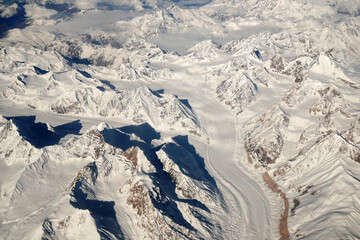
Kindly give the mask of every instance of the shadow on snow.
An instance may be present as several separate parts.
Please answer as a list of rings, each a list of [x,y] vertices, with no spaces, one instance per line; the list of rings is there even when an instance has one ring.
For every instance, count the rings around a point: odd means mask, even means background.
[[[82,127],[80,120],[78,120],[54,127],[44,123],[38,122],[37,124],[35,121],[37,116],[18,116],[16,117],[3,117],[8,120],[12,120],[17,127],[20,135],[27,141],[35,147],[38,148],[42,148],[44,147],[58,144],[62,138],[69,134],[73,134],[78,135]]]
[[[84,193],[82,189],[82,184],[79,180],[75,185],[70,196],[74,197],[70,200],[70,204],[77,209],[88,210],[90,214],[94,220],[99,234],[101,239],[124,239],[124,235],[118,222],[116,217],[116,213],[114,208],[115,202],[113,201],[101,201],[92,199],[88,199],[88,194]],[[95,175],[94,178],[96,178],[98,174],[97,164],[93,163],[88,165],[89,168],[91,168],[93,174]]]
[[[195,199],[180,199],[175,190],[176,186],[168,173],[163,170],[163,166],[156,152],[162,149],[168,154],[169,158],[173,160],[179,167],[184,174],[208,186],[212,193],[219,194],[215,181],[206,170],[203,157],[196,153],[195,149],[188,141],[187,136],[178,136],[173,138],[175,143],[168,143],[156,147],[152,145],[152,141],[160,138],[160,133],[156,132],[148,123],[128,126],[116,129],[105,129],[100,133],[103,135],[105,142],[115,147],[125,150],[133,146],[137,146],[142,150],[149,161],[153,164],[156,169],[156,173],[151,173],[150,176],[154,185],[160,189],[158,196],[152,196],[153,205],[161,212],[170,218],[174,222],[191,230],[196,230],[184,218],[177,205],[176,202],[183,202],[190,206],[190,209],[199,220],[209,225],[211,225],[202,215],[193,208],[195,207],[203,210],[209,212],[209,209],[202,203]],[[131,135],[136,135],[139,140],[135,140]]]

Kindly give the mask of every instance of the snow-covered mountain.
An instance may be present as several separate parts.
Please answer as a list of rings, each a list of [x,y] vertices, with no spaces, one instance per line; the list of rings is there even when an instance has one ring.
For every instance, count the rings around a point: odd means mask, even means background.
[[[131,1],[85,1],[81,0],[21,1],[8,0],[0,2],[0,225],[1,239],[279,239],[360,239],[360,164],[360,44],[359,1],[313,0],[257,0],[235,1],[229,0]]]
[[[60,72],[44,70],[36,66],[30,66],[26,67],[22,64],[18,65],[10,59],[9,62],[8,71],[13,71],[9,79],[9,85],[2,91],[1,98],[3,103],[12,103],[47,112],[54,112],[60,114],[67,114],[87,116],[116,117],[120,117],[134,123],[140,123],[147,122],[159,129],[163,130],[178,129],[185,129],[193,134],[202,135],[206,134],[193,110],[182,100],[171,94],[163,93],[163,91],[154,91],[145,86],[129,90],[119,90],[107,80],[103,80],[93,76],[88,72],[77,69],[69,70]],[[31,57],[25,53],[14,50],[20,54],[26,59]],[[44,64],[45,70],[51,67]],[[45,62],[47,59],[40,59]],[[59,66],[60,70],[64,66]],[[37,95],[42,97],[35,98]]]
[[[137,125],[117,129],[101,124],[81,134],[71,134],[61,145],[35,146],[27,140],[29,133],[23,133],[17,125],[29,124],[30,119],[16,117],[9,120],[1,127],[2,141],[12,143],[20,141],[16,149],[7,148],[3,158],[8,166],[19,165],[21,170],[3,183],[2,190],[2,212],[6,227],[5,238],[17,238],[24,234],[33,235],[36,231],[36,237],[52,238],[73,238],[79,236],[78,227],[86,238],[132,238],[136,236],[142,238],[160,238],[165,235],[170,239],[211,236],[210,226],[215,225],[215,219],[209,221],[209,206],[218,205],[221,197],[215,182],[204,167],[204,160],[195,151],[194,147],[188,143],[187,136],[175,136],[171,142],[163,144],[159,134],[148,124]],[[48,135],[53,138],[61,133],[61,126],[50,129],[43,129],[42,137]],[[33,225],[22,228],[28,221],[27,217],[35,215]],[[45,181],[57,181],[56,186],[52,186]],[[162,144],[158,146],[152,144],[153,139]],[[190,171],[196,169],[197,176],[193,176]],[[32,212],[39,207],[43,210],[37,213]],[[20,229],[24,230],[11,232],[11,229]],[[47,196],[40,196],[40,191]],[[33,125],[39,127],[40,122]],[[27,158],[22,157],[26,152]],[[139,131],[140,136],[135,135]]]

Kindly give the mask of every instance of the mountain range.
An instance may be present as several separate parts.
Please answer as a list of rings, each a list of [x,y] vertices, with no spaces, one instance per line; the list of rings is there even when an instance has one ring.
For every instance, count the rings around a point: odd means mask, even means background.
[[[82,1],[59,0],[21,1],[5,0],[0,3],[0,239],[329,239],[359,239],[360,205],[360,2],[347,0],[264,0],[190,0],[168,1],[152,0]]]

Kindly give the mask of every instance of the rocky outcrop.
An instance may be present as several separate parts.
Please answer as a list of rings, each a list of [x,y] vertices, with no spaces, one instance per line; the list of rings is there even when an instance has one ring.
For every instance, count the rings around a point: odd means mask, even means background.
[[[270,69],[277,73],[282,74],[293,77],[295,82],[295,83],[299,83],[305,80],[307,77],[308,72],[314,63],[314,60],[310,57],[301,57],[294,60],[290,62],[286,62],[286,60],[279,54],[272,56],[270,63]]]
[[[221,103],[222,102],[233,110],[237,114],[239,114],[254,101],[255,101],[257,92],[257,86],[249,77],[242,73],[239,73],[225,80],[219,84],[216,90],[217,97]]]
[[[276,106],[267,112],[256,118],[250,121],[245,124],[246,128],[249,129],[245,134],[245,149],[248,155],[248,159],[253,163],[258,163],[266,167],[269,164],[273,164],[280,157],[286,137],[286,133],[285,129],[289,126],[289,122],[290,120],[286,113],[282,111],[280,107]]]

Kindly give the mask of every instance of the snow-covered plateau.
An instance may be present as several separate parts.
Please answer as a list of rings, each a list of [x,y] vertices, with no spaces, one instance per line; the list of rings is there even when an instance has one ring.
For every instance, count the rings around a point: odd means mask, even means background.
[[[160,0],[1,0],[0,5],[0,239],[276,239],[360,239],[360,0]]]

